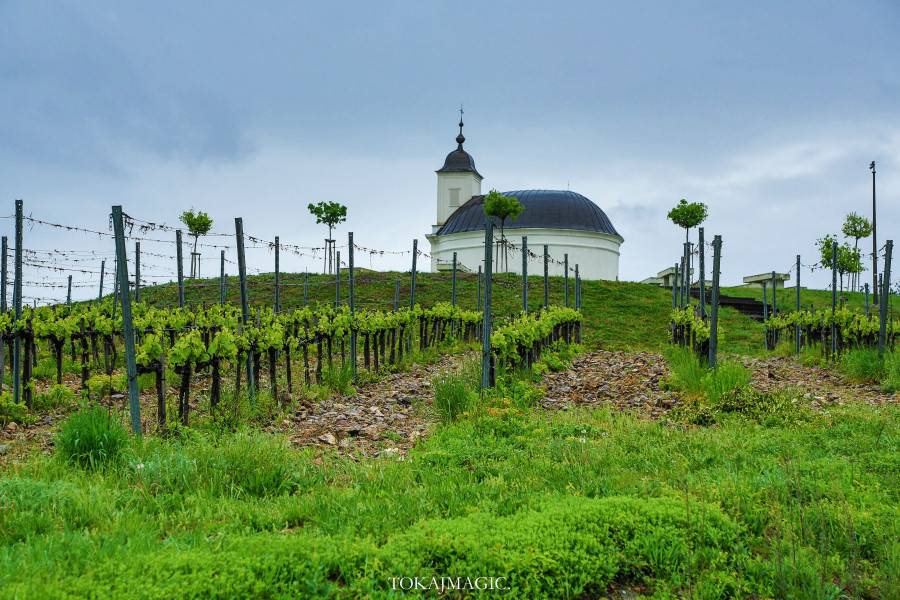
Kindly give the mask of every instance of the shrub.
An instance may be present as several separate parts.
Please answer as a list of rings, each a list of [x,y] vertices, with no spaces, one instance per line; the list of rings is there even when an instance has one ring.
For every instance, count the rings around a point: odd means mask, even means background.
[[[0,394],[0,424],[5,425],[13,421],[20,423],[25,422],[29,417],[25,405],[21,403],[15,403],[12,397],[12,393],[7,391]]]
[[[94,406],[74,414],[63,423],[56,437],[55,444],[58,452],[68,461],[84,468],[95,469],[118,458],[119,454],[128,442],[128,433],[102,406]]]
[[[687,569],[693,573],[695,585],[705,588],[719,584],[721,597],[738,596],[743,583],[736,577],[726,582],[711,582],[711,573],[722,568],[736,572],[742,558],[746,561],[747,551],[739,542],[740,528],[715,506],[681,499],[657,498],[608,497],[599,499],[585,498],[561,498],[538,510],[527,510],[503,517],[480,513],[458,518],[422,522],[391,538],[379,551],[384,574],[407,573],[423,578],[475,574],[500,574],[516,598],[601,597],[614,579],[681,580]]]

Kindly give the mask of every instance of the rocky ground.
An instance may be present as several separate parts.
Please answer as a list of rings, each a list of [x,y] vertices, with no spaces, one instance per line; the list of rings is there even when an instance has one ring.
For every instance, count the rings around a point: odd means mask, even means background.
[[[542,403],[544,408],[555,410],[564,410],[574,406],[611,406],[618,409],[635,412],[651,418],[658,418],[678,403],[679,399],[675,392],[661,389],[660,383],[668,374],[667,364],[662,356],[646,352],[628,352],[599,350],[584,355],[576,359],[569,370],[550,374],[545,377],[546,393]]]
[[[356,393],[319,402],[304,402],[291,417],[278,424],[274,430],[286,434],[294,445],[334,449],[351,457],[366,456],[402,456],[433,426],[433,417],[428,416],[433,397],[430,380],[437,373],[455,369],[463,359],[461,355],[443,356],[433,364],[416,364],[409,371],[387,375],[376,382],[359,387]]]
[[[679,403],[678,393],[663,389],[660,383],[668,374],[667,362],[661,355],[650,353],[615,352],[598,350],[579,357],[568,371],[549,374],[545,379],[547,391],[542,404],[547,409],[565,409],[575,406],[608,406],[637,413],[648,418],[659,418]],[[814,408],[851,402],[878,404],[900,401],[900,394],[885,394],[875,385],[852,383],[834,370],[804,365],[790,358],[778,357],[755,358],[741,357],[740,362],[752,372],[751,385],[761,391],[769,392],[784,389],[797,389]]]
[[[874,405],[900,401],[900,394],[886,394],[877,385],[852,383],[835,370],[804,365],[792,359],[780,357],[767,357],[761,358],[741,357],[742,364],[753,372],[751,384],[760,391],[771,391],[787,388],[800,389],[813,407],[854,402],[862,402]]]

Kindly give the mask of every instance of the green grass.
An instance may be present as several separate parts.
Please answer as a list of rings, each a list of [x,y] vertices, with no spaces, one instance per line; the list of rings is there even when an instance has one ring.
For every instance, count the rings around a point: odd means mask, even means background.
[[[658,593],[657,597],[765,597],[820,598],[840,596],[895,597],[900,589],[898,407],[850,407],[765,426],[736,412],[724,415],[714,428],[682,428],[599,411],[546,415],[499,405],[441,428],[402,462],[391,459],[356,461],[289,450],[279,438],[257,433],[214,434],[185,431],[180,438],[133,440],[120,461],[97,473],[75,470],[56,458],[36,458],[0,479],[0,586],[9,597],[231,597],[295,595],[305,597],[389,597],[390,577],[444,575],[505,576],[513,596],[559,598],[597,595],[611,584]]]
[[[823,290],[811,289],[801,286],[800,294],[801,306],[805,310],[811,306],[815,309],[830,309],[832,300],[832,294],[830,290]],[[791,311],[796,309],[796,287],[786,287],[777,289],[777,307],[779,311]],[[838,304],[842,301],[849,307],[863,312],[865,304],[865,296],[863,292],[838,291]],[[762,301],[762,288],[738,287],[724,287],[720,289],[723,295],[739,297],[747,297]],[[772,291],[768,286],[767,291],[767,303],[771,306]],[[872,305],[873,299],[870,293],[870,309]]]

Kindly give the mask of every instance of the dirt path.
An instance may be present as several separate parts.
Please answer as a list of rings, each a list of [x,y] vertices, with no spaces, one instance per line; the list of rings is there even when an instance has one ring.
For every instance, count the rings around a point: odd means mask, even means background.
[[[430,379],[439,372],[455,370],[464,359],[463,355],[443,356],[434,364],[416,364],[409,371],[387,375],[379,381],[359,387],[356,394],[333,398],[317,403],[307,402],[301,405],[291,417],[280,422],[271,430],[286,434],[294,445],[334,449],[351,456],[363,455],[372,456],[403,456],[434,424],[428,407],[434,399]]]
[[[661,389],[660,383],[668,374],[667,363],[661,355],[643,352],[638,353],[598,350],[576,359],[571,368],[564,372],[549,374],[545,379],[547,392],[542,404],[547,409],[566,409],[573,406],[611,406],[621,410],[632,411],[649,418],[659,418],[679,403],[678,393]],[[884,394],[877,386],[851,383],[834,370],[805,366],[790,358],[778,357],[755,358],[741,357],[741,363],[753,372],[751,385],[758,390],[768,392],[783,389],[798,389],[814,408],[853,402],[862,402],[874,405],[900,401],[900,394]]]

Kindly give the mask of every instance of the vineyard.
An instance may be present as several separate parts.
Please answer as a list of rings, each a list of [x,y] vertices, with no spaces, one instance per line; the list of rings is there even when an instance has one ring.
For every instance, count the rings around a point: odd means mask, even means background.
[[[211,277],[184,278],[177,265],[172,282],[152,282],[152,263],[135,275],[117,265],[138,267],[142,249],[124,253],[124,241],[144,242],[143,255],[169,260],[171,255],[146,249],[151,230],[130,232],[123,225],[104,237],[119,247],[112,288],[101,283],[96,297],[26,305],[13,277],[13,305],[0,315],[0,464],[0,589],[13,597],[397,597],[391,579],[480,572],[503,578],[501,593],[510,597],[799,597],[891,597],[896,588],[897,396],[900,386],[897,334],[889,304],[872,308],[863,293],[804,289],[779,291],[759,320],[717,302],[720,295],[750,293],[718,285],[694,290],[685,278],[671,288],[561,276],[460,271],[418,273],[414,244],[409,272],[363,270],[352,262],[364,249],[349,235],[334,273],[282,272],[278,252],[295,246],[236,233],[237,275]],[[246,242],[275,253],[274,271],[249,274],[239,248]],[[521,259],[565,264],[569,258],[526,254]],[[712,261],[718,271],[719,237]]]

